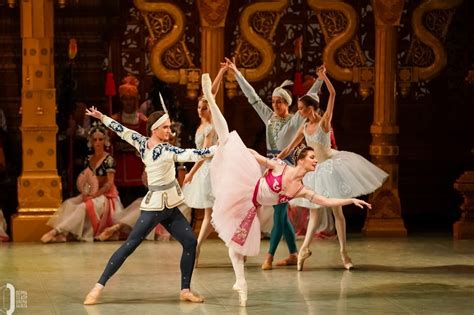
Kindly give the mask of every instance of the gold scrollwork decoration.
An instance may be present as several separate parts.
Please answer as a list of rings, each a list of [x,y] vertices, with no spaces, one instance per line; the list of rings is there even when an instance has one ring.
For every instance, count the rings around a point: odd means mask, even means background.
[[[415,40],[419,40],[423,44],[429,47],[433,52],[433,60],[428,66],[417,67],[418,76],[420,80],[429,80],[437,76],[445,66],[447,62],[447,54],[440,39],[443,39],[448,29],[455,10],[462,2],[462,0],[423,0],[421,4],[413,11],[411,22]],[[413,50],[409,55],[419,54],[420,50]],[[426,20],[427,25],[423,22]]]
[[[354,73],[353,68],[357,66],[363,66],[366,62],[364,54],[362,52],[356,32],[358,23],[358,16],[354,8],[350,5],[342,1],[326,0],[308,0],[308,4],[316,13],[319,22],[321,26],[326,43],[323,53],[323,60],[330,74],[337,80],[358,82],[360,80],[354,77]]]
[[[192,61],[191,55],[183,39],[185,23],[185,16],[181,9],[177,6],[168,2],[148,2],[144,0],[134,0],[135,5],[141,13],[147,26],[151,39],[154,44],[151,49],[149,58],[152,72],[161,80],[168,83],[177,83],[187,85],[187,96],[192,99],[197,97],[199,86],[195,81],[195,72],[198,71]]]
[[[245,8],[241,14],[239,24],[241,37],[238,42],[235,52],[237,62],[239,67],[246,67],[241,70],[249,81],[258,81],[263,79],[271,71],[275,59],[275,55],[271,41],[275,33],[275,30],[279,22],[282,12],[289,4],[289,0],[280,0],[276,1],[269,1],[253,3]]]

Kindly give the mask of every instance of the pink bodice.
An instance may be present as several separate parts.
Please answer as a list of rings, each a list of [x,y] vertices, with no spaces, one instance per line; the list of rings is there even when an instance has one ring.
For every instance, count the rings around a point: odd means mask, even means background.
[[[273,170],[268,170],[264,176],[260,178],[256,185],[253,198],[254,204],[259,205],[267,206],[271,206],[287,202],[295,196],[288,196],[282,193],[282,181],[287,165],[283,170],[282,174],[275,176],[272,171]],[[295,195],[300,191],[298,190]],[[301,191],[303,184],[300,189]]]

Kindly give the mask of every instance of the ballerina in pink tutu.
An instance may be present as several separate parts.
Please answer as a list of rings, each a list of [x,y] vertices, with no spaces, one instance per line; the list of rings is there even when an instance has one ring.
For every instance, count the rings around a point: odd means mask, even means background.
[[[360,207],[366,206],[370,208],[370,204],[358,199],[330,199],[319,195],[302,185],[302,179],[307,172],[314,171],[316,164],[315,154],[312,148],[308,147],[297,151],[295,167],[290,166],[281,161],[269,159],[246,147],[235,131],[229,133],[227,124],[214,99],[211,89],[212,84],[208,74],[203,74],[202,81],[204,96],[208,101],[219,141],[219,145],[211,162],[211,183],[215,199],[212,217],[212,222],[219,236],[229,248],[229,254],[236,277],[236,282],[233,287],[239,293],[240,305],[245,307],[247,299],[247,285],[244,272],[244,256],[254,256],[259,253],[260,245],[260,225],[257,213],[261,206],[270,206],[286,202],[296,197],[305,198],[314,203],[329,207],[343,205],[354,204]],[[262,177],[261,166],[268,169]]]

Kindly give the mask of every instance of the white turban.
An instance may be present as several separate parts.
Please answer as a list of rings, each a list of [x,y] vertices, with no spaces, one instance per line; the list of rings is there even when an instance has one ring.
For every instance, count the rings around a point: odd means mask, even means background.
[[[165,121],[169,119],[169,115],[166,113],[158,119],[151,127],[151,130],[153,130],[157,128],[162,125]]]
[[[284,88],[286,86],[292,85],[294,83],[290,80],[285,80],[279,87],[275,88],[272,94],[272,98],[273,96],[277,96],[282,98],[289,104],[287,105],[291,105],[292,101],[292,97],[291,96]]]

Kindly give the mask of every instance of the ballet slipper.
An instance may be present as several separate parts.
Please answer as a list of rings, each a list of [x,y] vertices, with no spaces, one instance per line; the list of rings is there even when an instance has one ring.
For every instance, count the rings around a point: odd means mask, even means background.
[[[85,305],[92,305],[97,304],[97,301],[101,294],[104,287],[104,286],[98,283],[97,283],[87,295],[83,303]]]
[[[272,270],[273,255],[267,254],[267,256],[264,262],[261,267],[262,270]]]
[[[247,298],[248,292],[247,287],[247,283],[246,282],[239,284],[235,283],[233,289],[235,286],[235,290],[238,292],[239,296],[239,305],[243,307],[246,307]]]
[[[58,231],[54,229],[46,233],[41,237],[41,241],[44,243],[48,243],[51,242],[58,233]]]
[[[51,242],[56,243],[58,243],[67,242],[67,238],[64,234],[61,234],[54,236],[52,240],[51,241]]]
[[[297,265],[298,259],[296,254],[290,254],[288,257],[277,262],[276,261],[276,266],[282,266]]]
[[[182,291],[180,294],[180,300],[182,301],[186,301],[194,303],[202,303],[204,300],[204,298],[200,296],[194,294],[190,291]]]
[[[350,270],[354,268],[354,266],[350,257],[345,252],[341,252],[341,259],[343,263],[344,268],[348,270]]]
[[[115,224],[103,230],[96,238],[97,240],[101,241],[105,241],[110,239],[120,228],[121,227],[120,224]]]
[[[303,269],[304,261],[312,255],[312,253],[309,248],[303,248],[302,250],[301,248],[297,258],[297,269],[298,271],[302,271]]]

